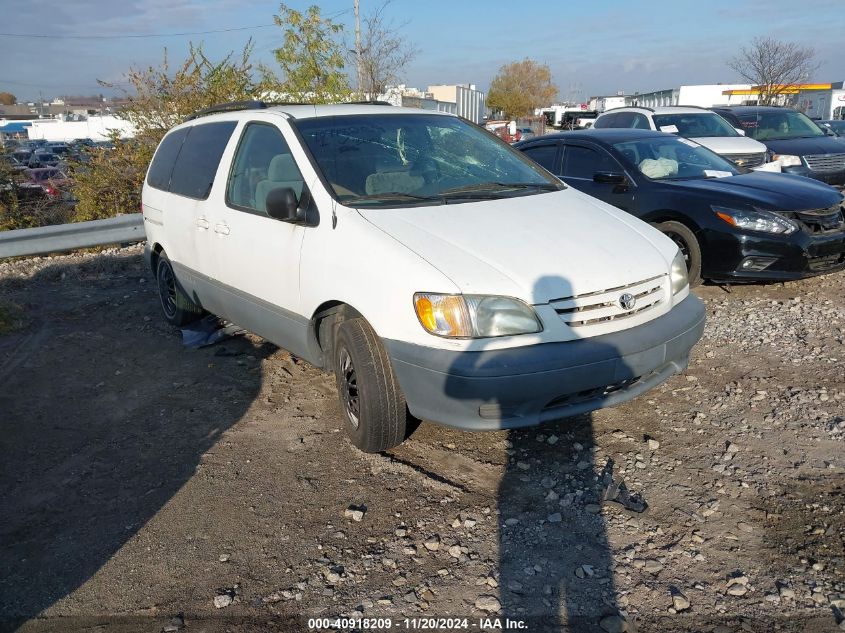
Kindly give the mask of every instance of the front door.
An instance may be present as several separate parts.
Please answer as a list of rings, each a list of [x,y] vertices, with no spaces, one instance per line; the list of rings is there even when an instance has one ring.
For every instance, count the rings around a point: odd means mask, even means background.
[[[564,182],[589,195],[629,212],[634,209],[635,187],[631,182],[626,187],[610,183],[595,182],[594,178],[596,173],[602,172],[607,173],[624,174],[624,168],[605,150],[598,146],[567,143],[564,148],[561,164],[561,172],[560,176]]]
[[[212,238],[218,311],[233,321],[294,353],[302,355],[301,345],[307,338],[308,320],[298,314],[300,300],[299,271],[302,242],[307,228],[271,218],[266,213],[266,195],[275,188],[290,187],[299,197],[303,189],[303,179],[282,132],[274,122],[254,121],[244,126],[232,162],[225,189],[225,200],[219,200],[210,210],[208,219]]]

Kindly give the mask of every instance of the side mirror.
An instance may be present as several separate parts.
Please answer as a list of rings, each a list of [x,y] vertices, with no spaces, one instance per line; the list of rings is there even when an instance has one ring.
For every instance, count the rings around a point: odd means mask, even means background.
[[[593,181],[597,183],[606,184],[623,185],[627,184],[627,178],[624,173],[612,172],[596,172],[593,177]]]
[[[746,133],[744,129],[739,128],[735,128],[736,132],[740,135],[745,137]]]
[[[266,201],[266,211],[269,217],[286,222],[295,222],[299,219],[298,208],[298,201],[295,193],[293,189],[289,187],[281,187],[273,189],[267,194]]]

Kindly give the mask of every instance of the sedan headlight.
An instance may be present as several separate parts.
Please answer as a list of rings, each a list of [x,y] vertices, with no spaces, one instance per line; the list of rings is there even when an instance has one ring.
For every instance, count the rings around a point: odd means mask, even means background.
[[[772,154],[772,162],[779,162],[782,167],[795,166],[801,166],[802,164],[801,157],[794,155],[788,155]]]
[[[720,219],[732,226],[742,229],[767,233],[787,235],[799,230],[798,225],[791,220],[774,213],[760,209],[750,210],[735,209],[716,206],[712,206],[713,210]]]
[[[687,263],[682,253],[679,249],[673,260],[671,270],[671,278],[672,296],[676,295],[689,285]]]
[[[420,322],[429,333],[450,338],[473,338],[494,337],[541,332],[542,326],[532,307],[519,300],[507,297],[478,295],[446,295],[430,293],[415,293],[414,298],[415,311]]]

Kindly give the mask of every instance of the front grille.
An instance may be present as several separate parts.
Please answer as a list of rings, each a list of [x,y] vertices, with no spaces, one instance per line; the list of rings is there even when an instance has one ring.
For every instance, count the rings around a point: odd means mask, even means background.
[[[658,306],[665,299],[664,280],[666,275],[660,275],[642,281],[608,289],[550,301],[550,303],[562,320],[570,327],[577,328],[628,318],[646,312]],[[624,294],[632,295],[635,304],[629,309],[623,308],[619,301]]]
[[[730,160],[739,166],[750,168],[761,166],[766,162],[766,152],[759,152],[757,153],[736,154],[724,155],[724,157]]]
[[[830,172],[845,169],[845,153],[837,154],[825,154],[805,155],[804,158],[809,168],[814,171],[821,172]]]
[[[845,214],[839,205],[834,205],[829,208],[795,212],[788,215],[796,220],[809,232],[813,234],[831,233],[836,232],[845,231]]]
[[[593,400],[605,398],[616,392],[631,388],[640,381],[643,377],[637,377],[620,381],[612,384],[585,390],[572,394],[557,397],[548,403],[544,408],[544,410],[567,407]]]

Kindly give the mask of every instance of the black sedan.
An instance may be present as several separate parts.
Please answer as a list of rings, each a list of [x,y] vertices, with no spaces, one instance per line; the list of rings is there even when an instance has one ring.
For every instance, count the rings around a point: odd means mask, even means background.
[[[659,132],[624,129],[605,129],[547,135],[514,145],[570,186],[650,222],[678,243],[687,261],[691,283],[706,279],[737,281],[797,279],[845,268],[845,211],[842,194],[834,188],[811,179],[785,174],[754,172],[739,168],[694,141]]]

